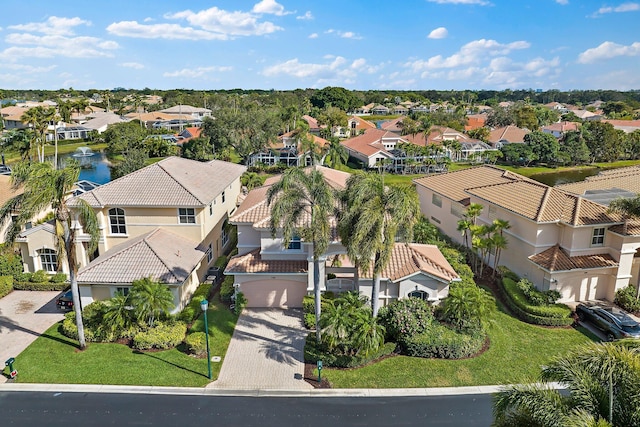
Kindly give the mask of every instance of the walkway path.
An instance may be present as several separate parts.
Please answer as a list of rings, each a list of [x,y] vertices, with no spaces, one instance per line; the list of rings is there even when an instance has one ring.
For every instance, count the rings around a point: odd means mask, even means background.
[[[304,327],[302,321],[302,309],[245,309],[239,319],[225,357],[218,380],[210,384],[207,388],[226,389],[240,389],[267,390],[271,389],[288,390],[311,390],[312,386],[304,381],[304,370],[303,351],[305,339],[308,332]]]
[[[0,368],[4,369],[4,362],[11,357],[15,357],[25,349],[42,333],[55,323],[63,319],[64,313],[59,311],[56,306],[55,301],[60,292],[53,291],[14,291],[0,300]],[[6,382],[7,377],[0,375],[0,383]]]

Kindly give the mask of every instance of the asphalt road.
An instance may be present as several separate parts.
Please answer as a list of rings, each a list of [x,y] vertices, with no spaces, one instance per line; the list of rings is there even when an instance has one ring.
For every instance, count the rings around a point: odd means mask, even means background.
[[[450,396],[373,398],[367,397],[315,397],[311,398],[187,396],[131,394],[24,392],[1,392],[0,397],[0,426],[59,426],[88,425],[92,427],[101,426],[159,426],[272,427],[304,426],[315,427],[370,426],[488,426],[492,423],[491,394]]]

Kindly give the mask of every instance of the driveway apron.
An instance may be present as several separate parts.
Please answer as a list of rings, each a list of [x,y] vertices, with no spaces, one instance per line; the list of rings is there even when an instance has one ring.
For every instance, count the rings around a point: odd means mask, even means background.
[[[16,356],[29,346],[32,342],[52,325],[63,319],[64,313],[57,309],[55,301],[60,292],[42,291],[14,291],[0,299],[0,359],[1,367],[4,368],[4,362],[10,358]],[[0,383],[6,382],[6,377],[0,375]],[[19,372],[20,366],[15,366]]]
[[[309,390],[313,387],[304,381],[304,364],[303,351],[306,336],[309,332],[303,326],[301,309],[245,309],[239,318],[224,360],[218,380],[212,383],[207,387],[223,389],[256,389]]]

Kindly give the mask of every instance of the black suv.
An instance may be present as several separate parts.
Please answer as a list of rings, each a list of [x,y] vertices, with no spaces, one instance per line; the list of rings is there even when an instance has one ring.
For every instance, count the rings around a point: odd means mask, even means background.
[[[596,305],[579,304],[576,309],[576,313],[581,321],[588,321],[603,332],[609,341],[622,338],[640,338],[640,324],[632,318],[624,311],[616,307],[607,307]]]
[[[70,310],[73,308],[73,304],[72,291],[68,290],[57,299],[56,304],[59,309],[64,310]]]

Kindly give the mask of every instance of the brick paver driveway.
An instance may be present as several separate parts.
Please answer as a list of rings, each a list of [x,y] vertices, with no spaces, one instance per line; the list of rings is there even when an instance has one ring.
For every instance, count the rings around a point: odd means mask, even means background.
[[[42,291],[14,291],[0,299],[0,367],[4,369],[4,362],[10,357],[16,356],[32,343],[37,337],[55,323],[63,319],[64,313],[59,311],[56,306],[55,301],[60,292]],[[5,376],[0,376],[0,382],[6,382]],[[18,372],[21,367],[17,366]]]
[[[303,351],[305,339],[308,332],[303,326],[301,309],[245,309],[239,318],[218,379],[208,386],[213,388],[236,389],[256,389],[309,390],[313,387],[304,381],[304,370]]]

